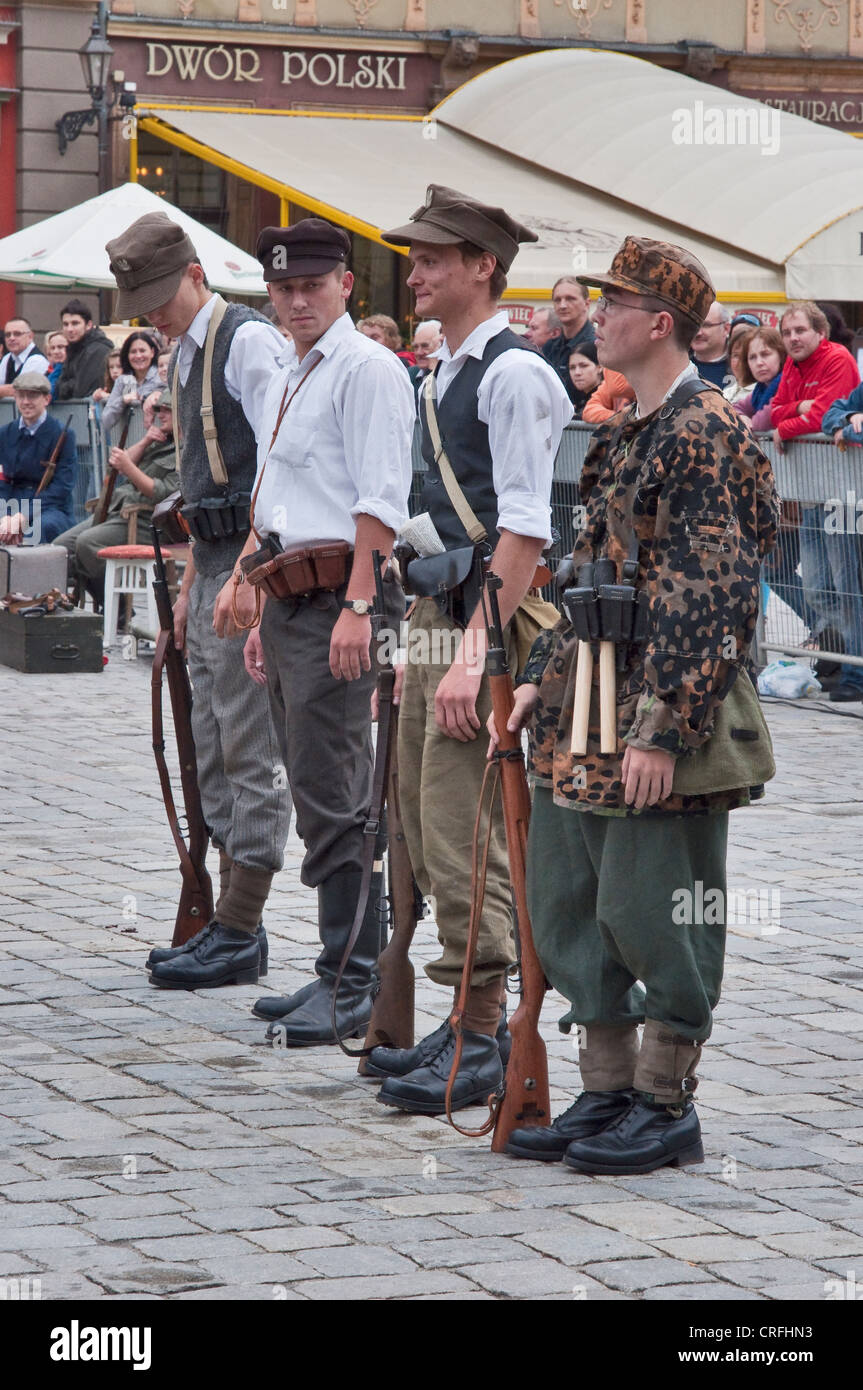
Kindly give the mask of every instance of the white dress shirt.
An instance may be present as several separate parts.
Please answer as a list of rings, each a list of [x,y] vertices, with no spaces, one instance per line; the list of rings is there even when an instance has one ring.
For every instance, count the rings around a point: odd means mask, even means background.
[[[258,444],[258,479],[267,464],[255,507],[255,526],[260,533],[276,533],[285,548],[313,540],[342,539],[354,545],[357,515],[372,515],[396,533],[405,522],[411,481],[411,445],[416,403],[408,374],[396,354],[357,331],[349,315],[344,312],[299,362],[295,345],[284,343],[278,370],[267,390]],[[288,397],[315,362],[316,366],[289,405],[274,443],[270,446],[286,385]]]
[[[7,353],[0,358],[0,385],[6,385],[6,375],[10,358],[14,360],[17,374],[21,370],[40,373],[46,376],[50,370],[50,365],[47,358],[39,352],[33,342],[19,354]]]
[[[556,372],[540,354],[516,348],[501,353],[485,371],[477,391],[478,419],[488,425],[493,468],[493,482],[498,501],[498,528],[551,542],[550,493],[555,460],[564,427],[573,417],[573,405]],[[446,340],[436,354],[440,364],[436,379],[438,401],[442,401],[447,389],[469,357],[481,359],[489,341],[510,325],[505,311],[500,311],[473,330],[453,355]]]
[[[252,320],[240,325],[232,337],[223,378],[229,393],[241,406],[249,424],[258,439],[262,407],[267,388],[276,369],[276,361],[285,344],[285,340],[273,324]],[[178,356],[180,386],[185,386],[196,351],[204,346],[210,320],[216,304],[215,296],[211,296],[197,314],[186,332],[179,337]]]

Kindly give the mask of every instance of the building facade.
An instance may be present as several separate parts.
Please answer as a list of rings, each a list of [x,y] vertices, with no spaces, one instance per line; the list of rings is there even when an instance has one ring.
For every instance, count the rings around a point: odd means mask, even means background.
[[[446,95],[492,66],[526,53],[565,45],[622,51],[853,134],[863,134],[863,6],[856,0],[579,0],[111,0],[108,26],[115,89],[134,81],[139,108],[154,111],[169,123],[171,108],[248,112],[304,111],[326,120],[326,113],[424,116]],[[0,11],[0,174],[2,234],[37,221],[100,192],[96,134],[87,128],[60,157],[54,123],[65,111],[87,106],[78,51],[87,38],[94,10],[92,0],[29,1]],[[308,214],[309,208],[289,204],[263,182],[250,182],[231,160],[215,161],[134,124],[112,110],[109,168],[100,177],[104,186],[135,179],[250,251],[259,226]],[[357,236],[354,268],[358,277],[355,312],[391,312],[405,322],[404,260],[375,243]],[[28,287],[2,285],[4,312],[22,311],[41,329],[53,326],[63,295]],[[585,119],[573,92],[572,120]]]

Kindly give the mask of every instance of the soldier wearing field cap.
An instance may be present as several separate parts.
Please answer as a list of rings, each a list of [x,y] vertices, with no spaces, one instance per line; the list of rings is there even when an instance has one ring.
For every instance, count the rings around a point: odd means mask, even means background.
[[[512,659],[515,645],[510,621],[532,583],[540,553],[550,541],[550,497],[554,458],[572,406],[555,372],[533,347],[511,331],[499,301],[519,245],[538,237],[504,210],[444,186],[430,185],[425,202],[405,225],[383,234],[389,243],[408,246],[417,316],[440,319],[444,339],[434,372],[419,395],[424,455],[429,470],[420,506],[430,515],[445,550],[471,557],[471,532],[480,535],[503,585],[498,597]],[[482,725],[491,710],[488,683],[482,672],[486,636],[474,570],[456,583],[452,567],[445,596],[434,599],[439,577],[425,584],[418,575],[426,560],[409,566],[418,597],[413,611],[399,720],[401,811],[413,869],[422,892],[433,895],[441,956],[425,968],[432,981],[457,992],[461,978],[470,916],[472,835],[488,745]],[[505,973],[515,960],[509,874],[502,815],[495,815],[478,949],[465,1019],[463,1060],[452,1096],[456,1109],[483,1100],[500,1085],[509,1042],[503,1003]],[[375,1048],[367,1066],[370,1074],[385,1078],[379,1101],[415,1113],[442,1114],[455,1037],[446,1022],[411,1050]],[[438,467],[442,444],[473,521],[455,503]]]
[[[728,811],[756,799],[772,772],[769,738],[746,667],[758,611],[760,563],[775,543],[778,509],[770,465],[719,391],[699,378],[687,350],[715,295],[707,271],[686,248],[630,235],[615,256],[609,274],[578,278],[601,289],[595,316],[598,362],[624,374],[636,392],[635,402],[596,428],[578,486],[587,515],[573,553],[574,585],[589,593],[594,581],[581,566],[606,562],[604,582],[627,588],[631,624],[621,625],[610,738],[604,740],[595,668],[586,741],[573,735],[578,634],[567,622],[537,642],[517,696],[510,728],[532,716],[531,750],[535,789],[528,851],[528,897],[535,942],[548,980],[572,1005],[560,1027],[578,1027],[583,1093],[550,1127],[515,1130],[507,1151],[519,1158],[564,1162],[581,1173],[634,1174],[703,1160],[700,1126],[693,1102],[697,1066],[720,993],[724,956]],[[600,637],[613,617],[608,593],[599,605]]]
[[[263,996],[253,1010],[271,1024],[268,1036],[284,1047],[333,1044],[332,1008],[335,979],[358,908],[362,874],[364,831],[372,792],[371,699],[376,674],[372,666],[370,613],[375,601],[374,551],[389,557],[395,534],[407,517],[415,408],[409,377],[395,354],[358,332],[346,310],[354,279],[346,264],[351,244],[346,232],[320,219],[306,218],[289,228],[265,228],[256,248],[279,321],[293,336],[283,347],[264,400],[253,505],[254,529],[243,551],[249,556],[264,543],[268,551],[304,551],[303,578],[291,577],[301,566],[281,570],[285,585],[280,598],[245,581],[239,566],[218,600],[217,622],[256,624],[256,594],[263,606],[260,626],[254,626],[246,643],[245,660],[256,694],[267,691],[305,850],[301,882],[316,890],[320,944],[314,979],[288,996]],[[370,1018],[373,971],[381,945],[376,896],[370,893],[360,931],[341,982],[335,1017],[340,1036],[363,1034]],[[400,586],[384,578],[388,625],[397,628],[405,607]]]
[[[154,393],[156,417],[141,439],[125,448],[112,447],[107,463],[120,474],[112,493],[105,520],[96,525],[94,515],[59,535],[53,543],[65,546],[69,553],[69,574],[78,586],[84,586],[101,605],[104,599],[104,580],[106,561],[98,556],[101,549],[127,543],[130,535],[129,517],[135,515],[135,535],[141,543],[149,544],[151,537],[150,527],[154,506],[179,489],[173,429],[171,392],[167,389]]]
[[[175,644],[185,646],[194,690],[192,720],[203,813],[220,856],[220,892],[212,920],[186,947],[154,949],[147,961],[151,982],[159,987],[191,989],[257,981],[267,964],[267,943],[261,919],[273,875],[282,866],[291,804],[278,776],[279,754],[263,692],[250,689],[243,662],[243,636],[223,640],[213,618],[216,601],[248,533],[248,514],[263,400],[283,341],[276,328],[255,311],[212,294],[190,236],[163,212],[144,215],[106,247],[119,290],[117,313],[120,318],[147,317],[154,327],[179,343],[170,362],[168,380],[176,405],[173,422],[184,516],[195,539],[174,610]]]

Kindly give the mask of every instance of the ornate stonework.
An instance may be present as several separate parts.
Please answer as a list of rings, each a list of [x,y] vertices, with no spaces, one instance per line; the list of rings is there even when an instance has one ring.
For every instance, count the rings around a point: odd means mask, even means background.
[[[808,6],[791,9],[796,0],[771,0],[775,12],[774,17],[777,25],[786,22],[797,36],[800,48],[805,52],[809,52],[813,45],[813,39],[826,23],[835,28],[841,21],[841,12],[848,0],[818,0],[820,10]]]
[[[852,0],[849,9],[849,43],[848,48],[849,56],[856,57],[863,56],[863,0]]]
[[[357,25],[363,27],[367,18],[378,3],[378,0],[347,0],[348,4],[353,11],[355,16]]]
[[[646,0],[627,0],[625,23],[625,40],[634,43],[647,43],[646,11]]]
[[[315,26],[318,22],[317,17],[315,0],[296,0],[296,7],[294,17],[294,24],[298,26],[302,25]]]
[[[521,0],[519,22],[519,34],[524,37],[539,37],[541,33],[538,8],[538,0]]]
[[[579,38],[591,38],[592,22],[597,16],[601,9],[607,10],[611,9],[613,0],[555,0],[555,6],[560,7],[565,3],[569,11],[576,20],[577,33]]]
[[[406,30],[411,31],[425,30],[427,25],[426,0],[407,0],[407,6],[404,26]]]
[[[766,0],[747,0],[745,51],[749,53],[760,53],[765,51],[765,8]]]

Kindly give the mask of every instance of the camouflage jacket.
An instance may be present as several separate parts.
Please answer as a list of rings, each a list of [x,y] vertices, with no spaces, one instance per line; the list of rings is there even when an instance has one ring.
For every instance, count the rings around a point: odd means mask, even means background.
[[[578,485],[586,514],[573,553],[575,566],[604,556],[616,561],[618,583],[634,530],[638,543],[638,586],[649,594],[649,632],[642,649],[630,648],[625,670],[617,673],[618,754],[599,754],[598,665],[595,661],[587,757],[575,758],[570,752],[577,641],[567,622],[538,639],[525,675],[540,684],[540,701],[531,730],[531,763],[535,781],[552,788],[556,804],[608,814],[638,814],[626,808],[620,776],[624,744],[643,750],[659,748],[684,757],[711,736],[717,707],[747,657],[758,613],[760,561],[777,543],[778,505],[771,466],[732,407],[709,387],[674,410],[667,403],[640,420],[633,405],[596,428]],[[673,794],[650,811],[674,814],[723,810],[749,802],[749,788],[699,797]]]

